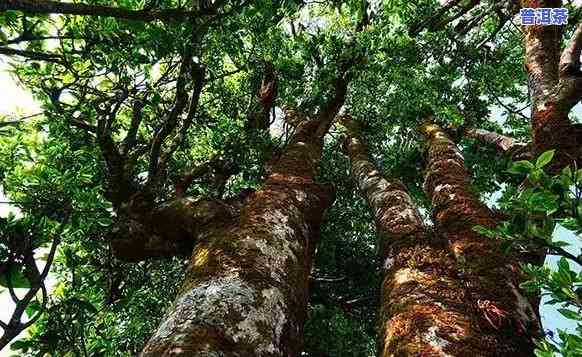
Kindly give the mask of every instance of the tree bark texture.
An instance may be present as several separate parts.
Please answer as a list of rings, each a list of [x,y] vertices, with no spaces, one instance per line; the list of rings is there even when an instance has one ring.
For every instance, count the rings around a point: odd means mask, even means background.
[[[477,225],[494,228],[497,222],[492,211],[478,200],[471,191],[468,174],[465,167],[463,158],[457,147],[441,128],[432,124],[426,124],[421,128],[428,142],[429,154],[424,190],[432,198],[433,212],[432,212],[436,233],[447,242],[457,261],[462,279],[466,285],[473,308],[481,317],[478,321],[474,321],[493,352],[489,355],[502,356],[533,356],[534,340],[540,336],[540,324],[536,313],[529,301],[519,290],[519,285],[523,280],[523,274],[516,258],[501,251],[499,242],[480,235],[472,229]]]
[[[229,200],[195,199],[188,197],[178,198],[149,209],[129,209],[121,210],[122,214],[112,227],[108,240],[115,257],[124,261],[135,262],[151,258],[186,257],[190,256],[197,240],[199,235],[209,227],[239,214],[242,202],[237,200]]]
[[[562,26],[549,26],[536,25],[523,27],[525,54],[525,65],[528,75],[528,85],[532,103],[532,114],[531,118],[533,147],[533,153],[536,157],[548,150],[555,149],[556,153],[555,160],[549,165],[549,170],[554,173],[580,159],[580,143],[575,129],[568,116],[569,112],[582,96],[582,77],[580,71],[580,43],[582,39],[582,30],[579,28],[562,54],[560,52]],[[520,0],[521,8],[551,8],[562,7],[562,0]]]
[[[317,241],[320,222],[324,211],[333,201],[332,190],[316,183],[314,179],[322,148],[322,137],[314,134],[321,123],[317,120],[301,124],[294,139],[285,150],[263,188],[250,196],[239,217],[228,218],[201,234],[191,259],[186,278],[173,306],[142,352],[144,356],[298,356],[302,348],[301,337],[308,295],[308,280],[314,248]]]
[[[370,160],[361,138],[353,134],[346,140],[344,148],[350,158],[353,177],[366,200],[375,218],[383,275],[381,291],[379,321],[379,356],[490,356],[491,350],[487,340],[472,322],[481,318],[472,308],[465,292],[465,287],[459,280],[454,260],[442,243],[437,241],[423,223],[416,207],[405,188],[399,181],[385,179]]]
[[[299,121],[292,138],[272,168],[262,189],[250,195],[240,209],[240,214],[214,223],[198,234],[198,240],[177,298],[142,352],[142,356],[214,356],[231,357],[254,356],[299,356],[302,350],[302,333],[307,307],[309,277],[313,255],[319,236],[319,227],[325,210],[334,200],[334,188],[316,183],[315,177],[323,146],[323,140],[345,100],[353,61],[340,64],[338,76],[332,81],[332,91],[326,102],[322,105],[314,119]],[[272,84],[261,104],[263,108],[272,104],[276,83]]]

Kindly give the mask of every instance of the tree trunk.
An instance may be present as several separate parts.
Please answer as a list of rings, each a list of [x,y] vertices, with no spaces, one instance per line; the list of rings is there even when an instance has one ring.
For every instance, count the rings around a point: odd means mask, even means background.
[[[460,283],[453,259],[433,237],[423,224],[417,208],[400,182],[385,179],[370,161],[364,145],[358,136],[350,136],[344,145],[351,161],[353,175],[361,192],[365,196],[374,216],[379,239],[379,253],[382,260],[383,281],[381,291],[379,322],[379,355],[384,357],[393,356],[479,356],[491,349],[479,331],[474,328],[472,321],[478,319],[466,298],[464,286]]]
[[[181,197],[154,207],[148,206],[135,208],[132,203],[139,200],[131,201],[120,214],[108,235],[107,239],[113,254],[118,259],[131,262],[135,262],[153,258],[189,257],[192,253],[198,236],[210,226],[214,225],[218,222],[223,222],[225,218],[237,216],[240,212],[241,204],[240,200],[229,200],[195,199],[187,197]]]
[[[562,54],[560,52],[562,26],[549,26],[535,25],[533,26],[523,26],[526,69],[528,73],[528,86],[532,104],[532,114],[531,121],[532,129],[533,151],[534,156],[538,156],[544,152],[552,149],[556,150],[555,159],[548,167],[550,172],[555,173],[579,159],[580,150],[577,135],[573,135],[575,130],[568,116],[569,112],[580,99],[582,84],[580,73],[580,42],[582,42],[582,31],[578,30]],[[520,0],[521,8],[549,8],[562,7],[562,0]]]
[[[534,340],[540,337],[540,326],[538,317],[529,301],[520,293],[518,285],[523,281],[523,276],[516,258],[502,253],[499,242],[478,234],[472,229],[477,225],[495,228],[496,222],[493,213],[472,194],[468,176],[461,153],[442,129],[435,125],[427,124],[421,128],[429,143],[429,159],[425,182],[425,191],[432,199],[434,223],[437,234],[447,241],[460,267],[460,273],[469,293],[474,309],[481,317],[477,322],[477,327],[488,340],[495,351],[488,355],[519,356],[533,356]]]
[[[196,356],[298,356],[302,348],[301,337],[308,295],[308,278],[323,211],[332,203],[332,191],[315,183],[314,177],[321,154],[322,138],[313,134],[320,123],[312,120],[299,128],[294,140],[285,150],[263,188],[252,195],[244,206],[238,219],[231,219],[214,226],[201,238],[194,251],[184,283],[172,308],[143,351],[142,356],[166,356],[173,355]]]
[[[299,356],[302,350],[302,332],[306,314],[309,278],[313,255],[319,236],[319,230],[324,211],[331,205],[334,199],[333,187],[316,184],[315,177],[323,146],[323,140],[345,100],[350,79],[349,71],[354,60],[340,63],[338,75],[332,82],[331,94],[319,109],[315,120],[304,120],[297,125],[294,135],[271,170],[263,188],[247,198],[237,217],[228,217],[222,222],[217,222],[198,234],[199,239],[190,261],[185,279],[172,306],[142,352],[142,356],[210,356],[233,357],[253,356],[260,357],[274,356],[287,357]],[[272,103],[276,82],[272,83],[261,103],[263,108]]]
[[[538,106],[533,108],[532,115],[532,130],[533,156],[537,157],[546,151],[556,149],[555,157],[548,167],[549,172],[555,174],[565,167],[572,164],[576,161],[580,162],[580,148],[578,138],[577,127],[571,123],[568,117],[568,112],[555,107],[554,103],[549,103],[542,107]]]

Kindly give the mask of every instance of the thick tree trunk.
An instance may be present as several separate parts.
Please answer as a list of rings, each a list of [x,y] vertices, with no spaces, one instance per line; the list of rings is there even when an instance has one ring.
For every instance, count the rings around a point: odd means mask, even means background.
[[[172,355],[195,356],[298,356],[301,351],[301,335],[308,295],[307,288],[312,254],[317,240],[320,221],[324,211],[332,202],[331,190],[320,186],[313,180],[321,154],[322,138],[314,134],[319,126],[317,120],[303,124],[299,129],[294,140],[285,150],[263,188],[251,196],[243,207],[239,218],[227,220],[209,230],[200,240],[194,251],[184,283],[172,308],[143,351],[143,356],[167,356]]]
[[[580,148],[574,131],[574,127],[568,117],[568,113],[561,112],[556,110],[551,103],[547,108],[540,110],[534,110],[532,120],[533,156],[537,157],[546,151],[551,150],[556,150],[555,159],[548,167],[551,173],[558,173],[560,169],[572,164],[579,159],[579,154]]]
[[[422,129],[429,143],[429,159],[425,183],[425,191],[432,198],[434,222],[437,233],[447,241],[460,267],[462,279],[466,283],[474,309],[482,316],[477,326],[488,339],[495,352],[489,355],[510,356],[533,356],[534,340],[540,336],[540,324],[536,313],[526,297],[521,294],[518,287],[523,278],[517,259],[510,255],[503,254],[498,241],[480,235],[472,229],[477,225],[495,227],[496,223],[493,213],[472,194],[468,176],[461,153],[442,129],[435,125],[427,124]]]
[[[556,173],[562,168],[579,159],[580,153],[579,142],[573,126],[568,117],[570,110],[580,99],[582,87],[580,68],[580,42],[582,42],[582,32],[580,28],[576,32],[569,45],[561,55],[560,52],[562,26],[523,26],[526,69],[528,73],[529,89],[532,102],[532,112],[531,123],[532,127],[533,155],[538,156],[547,150],[556,149],[555,160],[549,166],[550,172]],[[549,8],[562,7],[562,0],[520,0],[521,8]]]
[[[475,329],[472,321],[479,319],[466,298],[464,286],[459,281],[454,261],[447,251],[431,235],[424,225],[415,205],[400,182],[385,179],[371,162],[360,138],[352,135],[345,141],[345,148],[351,160],[352,173],[361,193],[365,196],[375,218],[377,232],[379,237],[379,253],[381,257],[383,278],[379,319],[379,355],[384,357],[393,356],[475,356],[487,354],[491,349],[481,332]]]
[[[304,120],[297,125],[294,135],[271,170],[263,188],[250,196],[242,206],[239,216],[226,218],[223,222],[216,222],[204,232],[199,233],[199,241],[194,250],[185,279],[172,306],[142,352],[142,356],[207,356],[238,357],[249,356],[264,357],[271,356],[290,357],[299,356],[302,350],[302,333],[307,307],[309,275],[323,213],[334,201],[333,187],[316,184],[315,177],[321,156],[323,140],[345,100],[353,59],[340,63],[338,76],[332,81],[332,92],[328,99],[320,108],[314,120]],[[272,104],[276,90],[275,78],[263,82],[267,86],[260,102],[263,109]]]

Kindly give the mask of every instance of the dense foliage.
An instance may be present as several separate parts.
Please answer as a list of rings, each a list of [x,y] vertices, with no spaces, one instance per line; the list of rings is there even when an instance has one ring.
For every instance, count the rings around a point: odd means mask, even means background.
[[[146,192],[155,203],[169,200],[182,174],[199,165],[222,162],[221,169],[195,178],[187,193],[198,198],[229,198],[261,186],[269,159],[267,147],[283,148],[293,131],[282,119],[282,108],[295,108],[311,114],[325,98],[339,62],[354,58],[347,99],[342,110],[360,121],[370,152],[386,176],[400,178],[427,217],[431,210],[421,187],[426,155],[418,127],[430,113],[457,138],[471,172],[474,191],[484,200],[503,189],[498,205],[504,221],[497,231],[481,229],[494,238],[501,237],[515,250],[544,248],[562,257],[557,267],[528,265],[524,268],[532,279],[523,287],[533,293],[541,289],[564,316],[579,322],[578,329],[540,343],[539,356],[582,354],[582,275],[571,267],[581,263],[580,257],[563,249],[565,244],[552,238],[557,224],[578,234],[582,233],[582,170],[571,167],[554,176],[543,171],[553,154],[515,163],[482,143],[462,137],[460,127],[468,126],[502,132],[524,141],[529,141],[527,80],[523,67],[523,45],[516,18],[502,23],[494,11],[465,33],[449,28],[412,35],[409,30],[439,8],[438,1],[320,1],[262,0],[254,1],[216,1],[217,14],[187,21],[134,21],[109,17],[54,15],[26,15],[17,11],[0,12],[0,53],[10,54],[10,71],[40,105],[43,113],[0,128],[0,188],[19,214],[0,218],[0,283],[3,294],[23,294],[26,288],[36,288],[24,314],[35,321],[24,337],[11,344],[15,354],[25,356],[132,356],[139,352],[172,301],[186,264],[184,258],[158,259],[132,263],[115,259],[107,240],[125,198]],[[379,278],[374,222],[349,173],[349,162],[340,149],[345,128],[336,124],[326,138],[319,180],[335,185],[336,201],[325,217],[312,274],[308,320],[305,329],[305,356],[374,356]],[[260,106],[256,93],[266,70],[273,67],[279,89],[268,131],[248,127],[249,116]],[[200,94],[191,110],[172,127],[153,168],[151,144],[163,131],[182,92]],[[191,8],[181,0],[91,0],[84,3],[130,8]],[[124,175],[111,175],[111,145],[119,148],[124,160]],[[365,11],[370,15],[370,25],[359,32],[352,31]],[[44,284],[40,267],[53,263]],[[1,48],[17,48],[19,53],[8,53]],[[3,121],[20,120],[6,116]]]

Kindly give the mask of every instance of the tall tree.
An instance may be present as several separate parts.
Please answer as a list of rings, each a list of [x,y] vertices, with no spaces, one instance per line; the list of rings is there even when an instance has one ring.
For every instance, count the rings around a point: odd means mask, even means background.
[[[538,315],[526,297],[519,290],[519,286],[524,280],[518,260],[510,255],[504,255],[499,246],[499,242],[482,235],[475,231],[475,226],[496,227],[496,220],[492,211],[475,197],[471,190],[469,179],[462,155],[455,144],[439,126],[429,123],[421,127],[428,144],[428,160],[424,187],[427,195],[431,196],[436,233],[447,242],[459,265],[461,278],[467,284],[469,296],[474,308],[483,318],[478,324],[480,330],[491,332],[494,354],[505,354],[529,356],[533,353],[535,339],[539,337],[541,332]]]
[[[12,73],[40,103],[39,114],[0,116],[0,176],[6,200],[21,215],[0,220],[0,284],[17,304],[14,319],[4,322],[9,331],[2,343],[30,325],[30,335],[12,344],[20,355],[94,355],[119,356],[202,353],[210,349],[229,355],[255,354],[359,357],[374,354],[374,320],[381,311],[383,354],[417,351],[454,355],[515,350],[520,343],[531,352],[529,324],[514,340],[499,335],[526,324],[515,316],[515,295],[492,291],[492,278],[503,282],[507,275],[502,268],[483,273],[480,258],[499,259],[515,267],[515,260],[498,254],[499,245],[485,243],[483,235],[471,231],[471,225],[500,222],[477,201],[514,180],[492,148],[477,143],[483,139],[505,151],[513,140],[493,134],[505,132],[527,144],[532,138],[520,104],[526,100],[524,90],[522,36],[510,19],[519,9],[516,2],[450,1],[443,6],[432,0],[414,2],[344,0],[340,1],[227,1],[139,0],[62,2],[13,0],[0,3],[0,55],[9,58]],[[424,143],[416,128],[429,111],[434,113],[443,127],[476,139],[459,142],[470,171],[459,172],[457,156],[438,162],[455,176],[471,182],[472,197],[466,184],[425,195],[422,185]],[[339,152],[341,127],[329,126],[334,116],[346,112],[362,119],[369,154],[359,144],[363,140],[352,135],[352,162]],[[405,216],[411,237],[400,231],[398,209],[429,211],[435,202],[437,233],[414,214]],[[543,194],[555,189],[540,185],[538,163],[520,164],[533,168],[524,195]],[[40,281],[45,275],[35,265],[46,248],[55,246],[47,284]],[[504,126],[488,120],[491,106],[500,106],[508,113]],[[409,37],[410,23],[427,24],[433,32]],[[374,187],[367,202],[358,193],[357,185]],[[381,254],[374,254],[375,232],[381,232]],[[474,249],[483,253],[469,263],[462,261]],[[567,211],[578,211],[574,192]],[[428,171],[435,181],[435,154]],[[521,213],[503,212],[523,223]],[[25,300],[15,288],[30,289]],[[453,222],[448,217],[461,217],[462,227]],[[464,251],[451,252],[449,246],[462,246]],[[509,281],[517,289],[521,276]]]
[[[573,163],[579,164],[580,156],[579,146],[580,128],[570,120],[569,115],[574,106],[582,99],[580,95],[582,86],[580,60],[582,37],[582,27],[576,22],[577,16],[571,16],[575,28],[571,30],[571,37],[562,51],[562,37],[568,28],[564,25],[553,25],[547,26],[540,24],[522,26],[523,44],[525,51],[524,64],[528,79],[527,85],[531,110],[530,120],[532,144],[532,156],[536,157],[551,149],[557,150],[556,157],[549,168],[553,173]],[[484,2],[476,1],[468,3],[466,7],[450,16],[445,16],[451,9],[462,6],[459,2],[451,1],[432,16],[428,17],[411,29],[411,34],[416,35],[424,29],[441,30],[448,24],[460,18],[462,19],[455,28],[456,33],[463,36],[473,29],[479,29],[477,25],[490,15]],[[500,27],[504,27],[507,21],[502,21],[501,18],[510,18],[522,9],[563,8],[562,0],[536,1],[520,0],[507,2],[507,8],[500,12]],[[500,30],[496,30],[484,42],[491,42]],[[471,15],[466,15],[470,9],[474,10]],[[502,8],[502,4],[496,5]]]
[[[342,66],[331,97],[321,108],[315,120],[301,120],[293,137],[277,162],[262,189],[252,194],[243,205],[239,217],[229,217],[202,233],[191,259],[184,281],[174,305],[146,346],[142,356],[157,356],[181,353],[188,355],[207,354],[273,356],[299,355],[302,347],[301,339],[308,295],[308,278],[323,212],[334,201],[331,188],[318,185],[315,180],[324,138],[345,99],[348,81],[348,67]]]
[[[473,309],[466,293],[464,284],[460,281],[455,263],[443,241],[424,225],[417,208],[402,183],[394,179],[388,180],[381,175],[380,171],[372,162],[354,121],[347,117],[344,121],[351,129],[343,147],[350,159],[352,174],[362,195],[364,195],[374,217],[378,238],[378,250],[381,259],[383,279],[380,300],[378,345],[380,356],[446,355],[461,356],[484,353],[490,355],[498,351],[490,342],[494,337],[477,328],[484,316]]]

